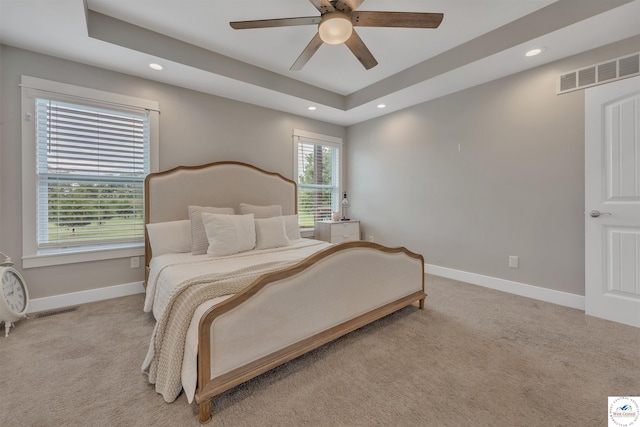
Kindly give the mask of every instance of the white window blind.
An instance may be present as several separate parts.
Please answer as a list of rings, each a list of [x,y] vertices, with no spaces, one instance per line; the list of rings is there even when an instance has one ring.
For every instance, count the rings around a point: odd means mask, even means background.
[[[56,249],[70,247],[95,246],[142,242],[144,238],[144,177],[150,172],[149,151],[149,116],[145,112],[108,109],[53,100],[36,98],[37,245],[39,249]]]
[[[299,136],[295,136],[296,150],[296,175],[298,187],[298,210],[299,226],[304,227],[313,227],[315,221],[328,220],[332,218],[332,212],[339,210],[340,179],[340,160],[341,144]]]

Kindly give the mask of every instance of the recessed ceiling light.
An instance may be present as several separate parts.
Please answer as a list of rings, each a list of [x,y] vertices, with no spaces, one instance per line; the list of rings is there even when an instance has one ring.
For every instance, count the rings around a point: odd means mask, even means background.
[[[525,55],[525,56],[530,57],[535,56],[541,53],[544,50],[541,48],[534,48],[536,49],[529,50]]]
[[[157,63],[150,63],[149,66],[151,68],[158,71],[163,70],[163,66]]]
[[[379,104],[378,103],[377,108],[382,109],[386,107],[386,105],[384,104]]]
[[[314,106],[310,106],[309,105],[308,110],[313,111],[315,111],[317,108]]]

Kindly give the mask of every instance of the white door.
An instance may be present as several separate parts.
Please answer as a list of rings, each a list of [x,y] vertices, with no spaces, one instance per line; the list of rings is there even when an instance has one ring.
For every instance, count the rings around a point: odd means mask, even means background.
[[[585,301],[586,314],[640,327],[640,77],[635,77],[586,89],[585,94],[585,258],[586,266]]]

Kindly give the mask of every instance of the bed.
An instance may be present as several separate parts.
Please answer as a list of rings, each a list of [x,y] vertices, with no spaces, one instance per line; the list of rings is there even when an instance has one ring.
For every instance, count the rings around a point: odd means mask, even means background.
[[[217,162],[195,167],[180,167],[147,176],[145,183],[146,298],[144,310],[153,313],[156,323],[143,369],[158,392],[170,403],[182,391],[199,405],[200,422],[205,423],[212,418],[212,399],[219,394],[322,345],[408,305],[424,308],[424,258],[404,248],[389,248],[374,243],[361,241],[336,244],[301,238],[297,222],[297,190],[295,181],[241,162]],[[251,228],[255,233],[252,248],[250,242]]]

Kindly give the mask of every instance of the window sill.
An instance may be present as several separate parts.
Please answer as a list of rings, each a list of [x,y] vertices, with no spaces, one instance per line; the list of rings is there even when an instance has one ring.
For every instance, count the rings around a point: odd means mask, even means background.
[[[62,250],[50,251],[41,251],[36,255],[24,255],[22,258],[23,269],[88,262],[145,255],[144,244],[135,244],[135,245],[111,247],[107,247],[83,248],[81,251],[77,248],[61,251]]]

